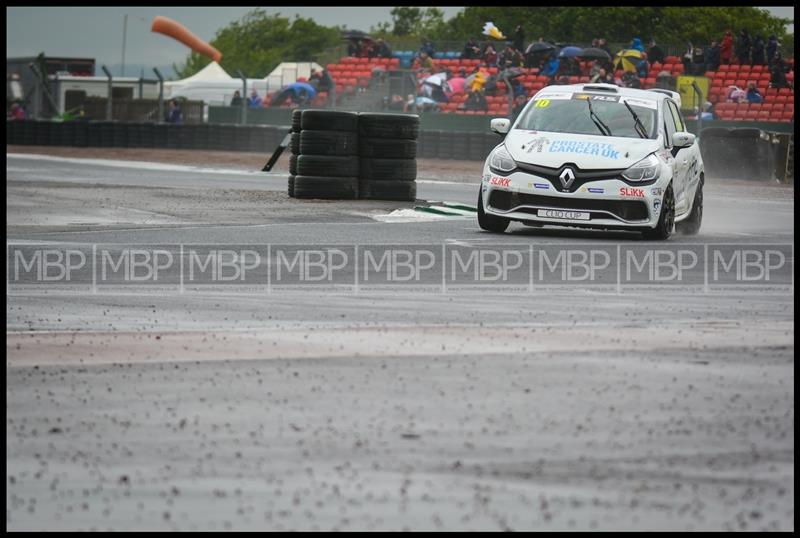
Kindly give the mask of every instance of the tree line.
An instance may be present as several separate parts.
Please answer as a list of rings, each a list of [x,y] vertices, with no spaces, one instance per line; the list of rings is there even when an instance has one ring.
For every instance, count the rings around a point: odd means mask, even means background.
[[[604,37],[610,42],[630,42],[633,37],[640,37],[645,44],[652,38],[661,44],[683,47],[688,42],[703,46],[714,40],[719,41],[729,28],[736,34],[745,27],[752,36],[760,34],[766,39],[773,34],[778,37],[786,56],[793,56],[793,34],[787,34],[786,25],[793,20],[773,16],[763,8],[738,6],[734,7],[545,7],[491,7],[469,6],[447,20],[441,9],[400,6],[391,11],[392,21],[379,24],[369,29],[373,37],[429,39],[433,41],[466,41],[469,37],[480,38],[484,23],[491,20],[510,40],[517,25],[522,24],[527,43],[543,38],[558,43],[578,42],[586,43],[597,37]],[[223,52],[222,67],[231,74],[240,69],[249,77],[264,77],[282,61],[308,61],[326,50],[341,44],[341,27],[326,27],[309,18],[297,17],[290,19],[279,14],[269,15],[262,9],[255,9],[242,18],[219,30],[210,43]],[[173,67],[180,78],[191,76],[211,61],[192,52],[183,65]]]

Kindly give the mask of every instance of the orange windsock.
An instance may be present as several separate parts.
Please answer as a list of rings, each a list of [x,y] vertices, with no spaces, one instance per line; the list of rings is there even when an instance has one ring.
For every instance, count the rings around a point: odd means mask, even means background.
[[[156,16],[153,21],[151,31],[163,34],[173,38],[182,43],[199,54],[209,57],[215,62],[219,62],[222,57],[221,52],[195,35],[184,26],[174,20],[161,16]]]

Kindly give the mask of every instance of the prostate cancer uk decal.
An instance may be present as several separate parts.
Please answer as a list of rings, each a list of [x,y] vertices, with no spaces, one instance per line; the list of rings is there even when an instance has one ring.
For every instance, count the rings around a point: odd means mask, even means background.
[[[612,159],[620,159],[620,152],[612,144],[584,141],[556,140],[550,144],[548,152],[553,153],[557,153],[561,152],[566,153],[586,154],[605,157]]]

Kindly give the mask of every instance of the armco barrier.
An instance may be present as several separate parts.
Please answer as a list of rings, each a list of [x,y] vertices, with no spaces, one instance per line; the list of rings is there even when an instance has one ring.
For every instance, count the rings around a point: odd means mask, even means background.
[[[188,124],[126,123],[115,121],[90,121],[56,122],[31,120],[27,121],[7,121],[7,145],[39,145],[48,146],[148,148],[235,151],[246,151],[270,154],[281,141],[289,129],[289,125],[280,126],[222,124]],[[420,132],[418,158],[483,160],[493,147],[502,140],[494,133],[471,132],[457,133],[445,130],[424,130]]]

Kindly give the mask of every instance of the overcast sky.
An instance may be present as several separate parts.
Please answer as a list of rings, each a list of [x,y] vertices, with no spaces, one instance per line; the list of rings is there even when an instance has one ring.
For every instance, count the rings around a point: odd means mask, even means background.
[[[184,61],[188,52],[185,46],[165,36],[152,33],[150,27],[153,17],[160,15],[175,19],[204,40],[211,40],[217,31],[232,21],[239,19],[254,7],[162,7],[8,7],[7,12],[7,57],[29,56],[44,52],[48,55],[96,58],[98,64],[121,65],[122,53],[123,17],[128,14],[125,64],[129,66],[140,64],[151,66],[163,66]],[[264,8],[270,14],[278,12],[285,16],[299,15],[312,18],[322,25],[344,25],[351,29],[367,30],[380,22],[391,22],[390,7],[270,7]],[[793,18],[793,7],[766,8],[777,16]],[[463,7],[442,7],[446,18],[451,18]],[[127,71],[127,75],[138,75],[138,70],[134,73]]]

